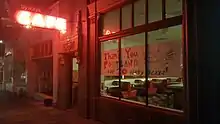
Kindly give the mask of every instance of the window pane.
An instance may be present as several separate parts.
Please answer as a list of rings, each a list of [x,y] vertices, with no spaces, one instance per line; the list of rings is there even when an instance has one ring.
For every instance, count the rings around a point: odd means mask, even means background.
[[[121,81],[121,88],[122,100],[123,100],[144,104],[146,103],[146,95],[145,70],[145,33],[141,33],[136,35],[125,37],[121,39],[121,62],[122,60],[121,73],[122,76]]]
[[[166,18],[168,18],[177,16],[182,15],[182,0],[166,0]]]
[[[181,110],[183,109],[184,98],[183,95],[183,83],[182,70],[183,72],[182,65],[182,30],[181,25],[177,26],[176,26],[158,30],[154,31],[148,33],[148,68],[149,66],[148,75],[148,100],[149,104],[162,107]]]
[[[132,5],[131,4],[124,6],[122,9],[122,30],[125,29],[131,28],[132,23],[131,25],[132,17]]]
[[[120,31],[120,9],[119,9],[106,13],[103,17],[103,35],[106,35]]]
[[[119,63],[118,46],[118,40],[110,40],[101,43],[101,83],[100,87],[101,95],[103,96],[114,97],[118,97],[118,99],[120,95],[119,80]]]
[[[142,25],[145,24],[146,13],[145,12],[145,3],[146,5],[145,1],[147,0],[140,0],[134,3],[134,26]]]
[[[151,22],[162,20],[162,0],[148,0],[148,20],[149,24]]]

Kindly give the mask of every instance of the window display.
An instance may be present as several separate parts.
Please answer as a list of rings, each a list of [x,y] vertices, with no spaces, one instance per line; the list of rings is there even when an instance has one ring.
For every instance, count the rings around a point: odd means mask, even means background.
[[[182,68],[182,61],[181,57],[182,37],[182,30],[181,26],[173,26],[175,27],[170,27],[165,29],[161,29],[154,31],[148,33],[148,78],[149,82],[148,97],[148,103],[152,105],[169,108],[179,109],[183,110],[183,98],[184,100],[182,93],[183,95]]]
[[[117,20],[121,12],[121,21],[116,21],[123,23],[121,24],[121,29],[117,35],[118,40],[113,36],[108,36],[107,40],[103,40],[107,37],[101,38],[101,82],[100,86],[101,92],[101,96],[106,96],[116,98],[123,101],[158,107],[179,110],[183,110],[184,97],[183,86],[183,59],[182,52],[183,54],[182,41],[182,25],[176,18],[172,18],[177,22],[171,22],[161,17],[168,17],[168,13],[177,9],[173,8],[175,2],[180,0],[170,0],[174,2],[163,2],[160,0],[148,0],[148,10],[146,10],[146,0],[139,0],[125,6],[118,10],[114,10],[114,13],[119,10],[116,20]],[[133,21],[134,23],[133,28],[126,30]],[[118,26],[115,22],[112,22],[112,29]],[[124,20],[129,19],[132,14],[134,18],[129,21]],[[175,26],[170,27],[170,23],[174,23]],[[148,19],[148,23],[145,25],[145,19]],[[182,5],[176,7],[180,10]],[[113,33],[110,30],[107,34]],[[156,20],[158,25],[154,25]],[[172,16],[177,16],[180,14],[176,14]],[[126,9],[128,13],[124,13]],[[132,6],[135,7],[131,10]],[[105,25],[103,28],[106,29]],[[109,26],[108,29],[111,29]]]
[[[119,56],[118,52],[119,48],[118,45],[118,41],[117,39],[113,39],[113,40],[106,41],[101,43],[101,86],[100,84],[101,88],[100,89],[102,97],[103,96],[114,97],[119,98],[120,96],[119,78],[119,66],[118,68],[119,62]]]
[[[145,104],[146,102],[146,93],[145,66],[145,33],[140,33],[142,34],[138,34],[126,37],[121,38],[121,63],[122,61],[121,70],[121,76],[122,74],[121,83],[121,90],[123,100],[136,101],[137,103],[141,103]]]

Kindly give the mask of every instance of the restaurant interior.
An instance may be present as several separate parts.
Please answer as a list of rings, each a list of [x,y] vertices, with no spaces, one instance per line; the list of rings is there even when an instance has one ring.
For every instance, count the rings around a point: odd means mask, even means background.
[[[101,87],[100,86],[101,96],[102,96],[114,99],[117,99],[138,104],[145,105],[167,109],[175,111],[183,111],[184,101],[183,83],[182,52],[182,26],[180,25],[170,27],[149,32],[142,33],[116,39],[105,41],[101,43]],[[146,38],[145,33],[147,33],[147,41]],[[130,53],[130,56],[127,54]],[[147,56],[147,60],[145,59]]]

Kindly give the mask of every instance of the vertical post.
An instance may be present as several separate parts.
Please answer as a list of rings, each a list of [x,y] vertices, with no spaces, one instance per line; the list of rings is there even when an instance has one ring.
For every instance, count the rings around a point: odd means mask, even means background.
[[[187,26],[185,28],[186,45],[187,49],[186,54],[187,57],[186,62],[187,70],[186,68],[187,82],[186,86],[187,100],[187,112],[186,110],[188,124],[197,124],[195,123],[204,124],[202,123],[218,124],[220,119],[217,119],[218,112],[217,111],[219,107],[219,93],[217,92],[219,87],[219,73],[220,65],[219,67],[220,60],[219,55],[220,51],[219,46],[220,46],[219,39],[219,30],[218,26],[220,21],[220,10],[219,12],[220,1],[214,0],[202,1],[198,1],[186,0],[186,12],[185,17],[186,15],[185,21]]]
[[[67,109],[71,107],[72,103],[72,57],[70,55],[66,55],[62,54],[64,55],[60,55],[59,68],[59,78],[58,82],[59,86],[58,92],[57,107],[61,109]]]

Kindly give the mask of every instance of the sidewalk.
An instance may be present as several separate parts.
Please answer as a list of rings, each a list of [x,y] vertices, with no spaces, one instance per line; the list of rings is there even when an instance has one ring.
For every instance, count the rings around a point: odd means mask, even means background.
[[[96,122],[92,120],[85,119],[81,117],[78,115],[76,110],[72,110],[64,111],[51,107],[45,107],[40,103],[31,100],[23,99],[16,98],[5,93],[0,92],[0,123],[3,124],[101,124],[100,122]]]

